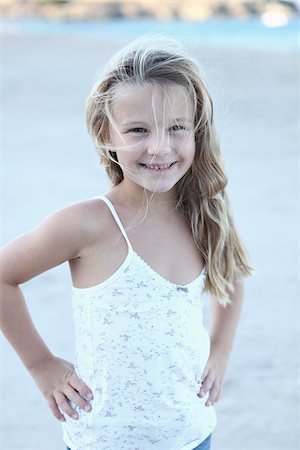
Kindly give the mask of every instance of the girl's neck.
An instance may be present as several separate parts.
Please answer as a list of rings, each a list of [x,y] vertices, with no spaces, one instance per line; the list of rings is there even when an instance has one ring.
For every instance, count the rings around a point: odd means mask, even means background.
[[[176,197],[175,188],[168,192],[158,193],[153,193],[142,188],[136,185],[132,186],[131,183],[128,183],[124,180],[112,190],[112,199],[114,198],[117,203],[121,204],[125,207],[130,209],[137,210],[147,207],[148,213],[152,215],[158,214],[168,215],[176,209]]]

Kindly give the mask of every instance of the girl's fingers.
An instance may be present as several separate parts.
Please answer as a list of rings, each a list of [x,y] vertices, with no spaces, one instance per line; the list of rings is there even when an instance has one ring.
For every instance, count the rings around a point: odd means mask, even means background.
[[[77,405],[81,408],[88,412],[92,409],[90,404],[84,399],[80,396],[78,392],[76,391],[69,385],[64,391],[64,393],[68,399],[70,399],[73,403]]]
[[[88,386],[77,376],[75,372],[73,372],[71,376],[69,381],[70,385],[78,391],[81,396],[89,400],[93,399],[93,395],[92,392]]]
[[[48,405],[52,412],[55,418],[56,418],[60,421],[65,421],[65,419],[63,415],[61,413],[57,405],[57,403],[53,396],[52,398],[48,398],[47,401]]]
[[[213,385],[214,380],[213,379],[211,376],[207,376],[204,381],[203,380],[202,386],[199,393],[200,397],[201,397],[205,396],[208,391],[210,390]]]
[[[199,380],[200,384],[201,383],[204,381],[208,374],[208,367],[205,367],[204,371],[203,371],[202,375]]]
[[[219,387],[218,387],[217,383],[215,383],[210,390],[209,398],[205,404],[207,406],[213,405],[217,400],[219,391]]]
[[[61,411],[62,411],[75,420],[79,417],[77,412],[71,406],[68,400],[64,394],[60,392],[57,392],[55,398],[58,406]]]

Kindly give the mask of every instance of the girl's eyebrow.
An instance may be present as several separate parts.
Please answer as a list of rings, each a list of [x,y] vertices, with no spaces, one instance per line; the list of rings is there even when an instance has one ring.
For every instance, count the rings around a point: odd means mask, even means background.
[[[121,125],[126,126],[132,125],[134,124],[145,125],[146,123],[147,122],[137,121],[129,121],[131,122],[127,122],[121,123]]]
[[[146,122],[138,121],[137,119],[137,121],[133,121],[121,123],[121,125],[126,126],[132,125],[134,124],[145,125],[148,123]],[[186,118],[182,117],[178,118],[176,118],[171,120],[170,122],[187,122],[192,123],[192,121]]]
[[[189,119],[184,117],[178,117],[180,118],[176,118],[171,121],[173,121],[178,122],[176,121],[180,122],[179,121],[192,123],[193,122]]]

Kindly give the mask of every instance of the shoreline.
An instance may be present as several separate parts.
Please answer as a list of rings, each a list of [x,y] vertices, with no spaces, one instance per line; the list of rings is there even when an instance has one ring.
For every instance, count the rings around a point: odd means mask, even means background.
[[[298,36],[298,21],[294,18],[284,27],[270,29],[264,26],[258,18],[241,20],[229,18],[223,19],[214,19],[203,22],[179,20],[171,21],[159,21],[151,19],[139,20],[135,19],[129,20],[120,19],[116,20],[88,21],[82,21],[58,22],[46,19],[21,18],[19,19],[0,19],[0,35],[4,38],[11,36],[48,36],[52,38],[62,38],[73,35],[74,39],[89,39],[93,40],[106,38],[113,42],[119,40],[132,40],[142,35],[151,34],[161,34],[175,37],[188,47],[194,49],[200,48],[207,49],[241,49],[249,51],[280,51],[295,52],[299,51]],[[239,39],[235,39],[238,34]]]

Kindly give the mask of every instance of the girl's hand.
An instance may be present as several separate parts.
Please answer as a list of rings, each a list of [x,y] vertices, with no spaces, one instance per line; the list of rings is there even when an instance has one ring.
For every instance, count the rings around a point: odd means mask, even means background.
[[[210,406],[219,400],[225,371],[229,357],[229,354],[219,351],[211,351],[211,352],[206,365],[204,369],[203,373],[198,383],[203,383],[197,396],[203,398],[209,390],[209,396],[205,404],[206,406]]]
[[[74,419],[78,419],[78,414],[70,405],[69,400],[83,409],[88,412],[92,409],[87,400],[92,400],[93,394],[89,388],[77,375],[74,369],[74,365],[67,361],[54,356],[31,369],[30,373],[46,400],[54,416],[61,421],[66,421],[60,410]]]

